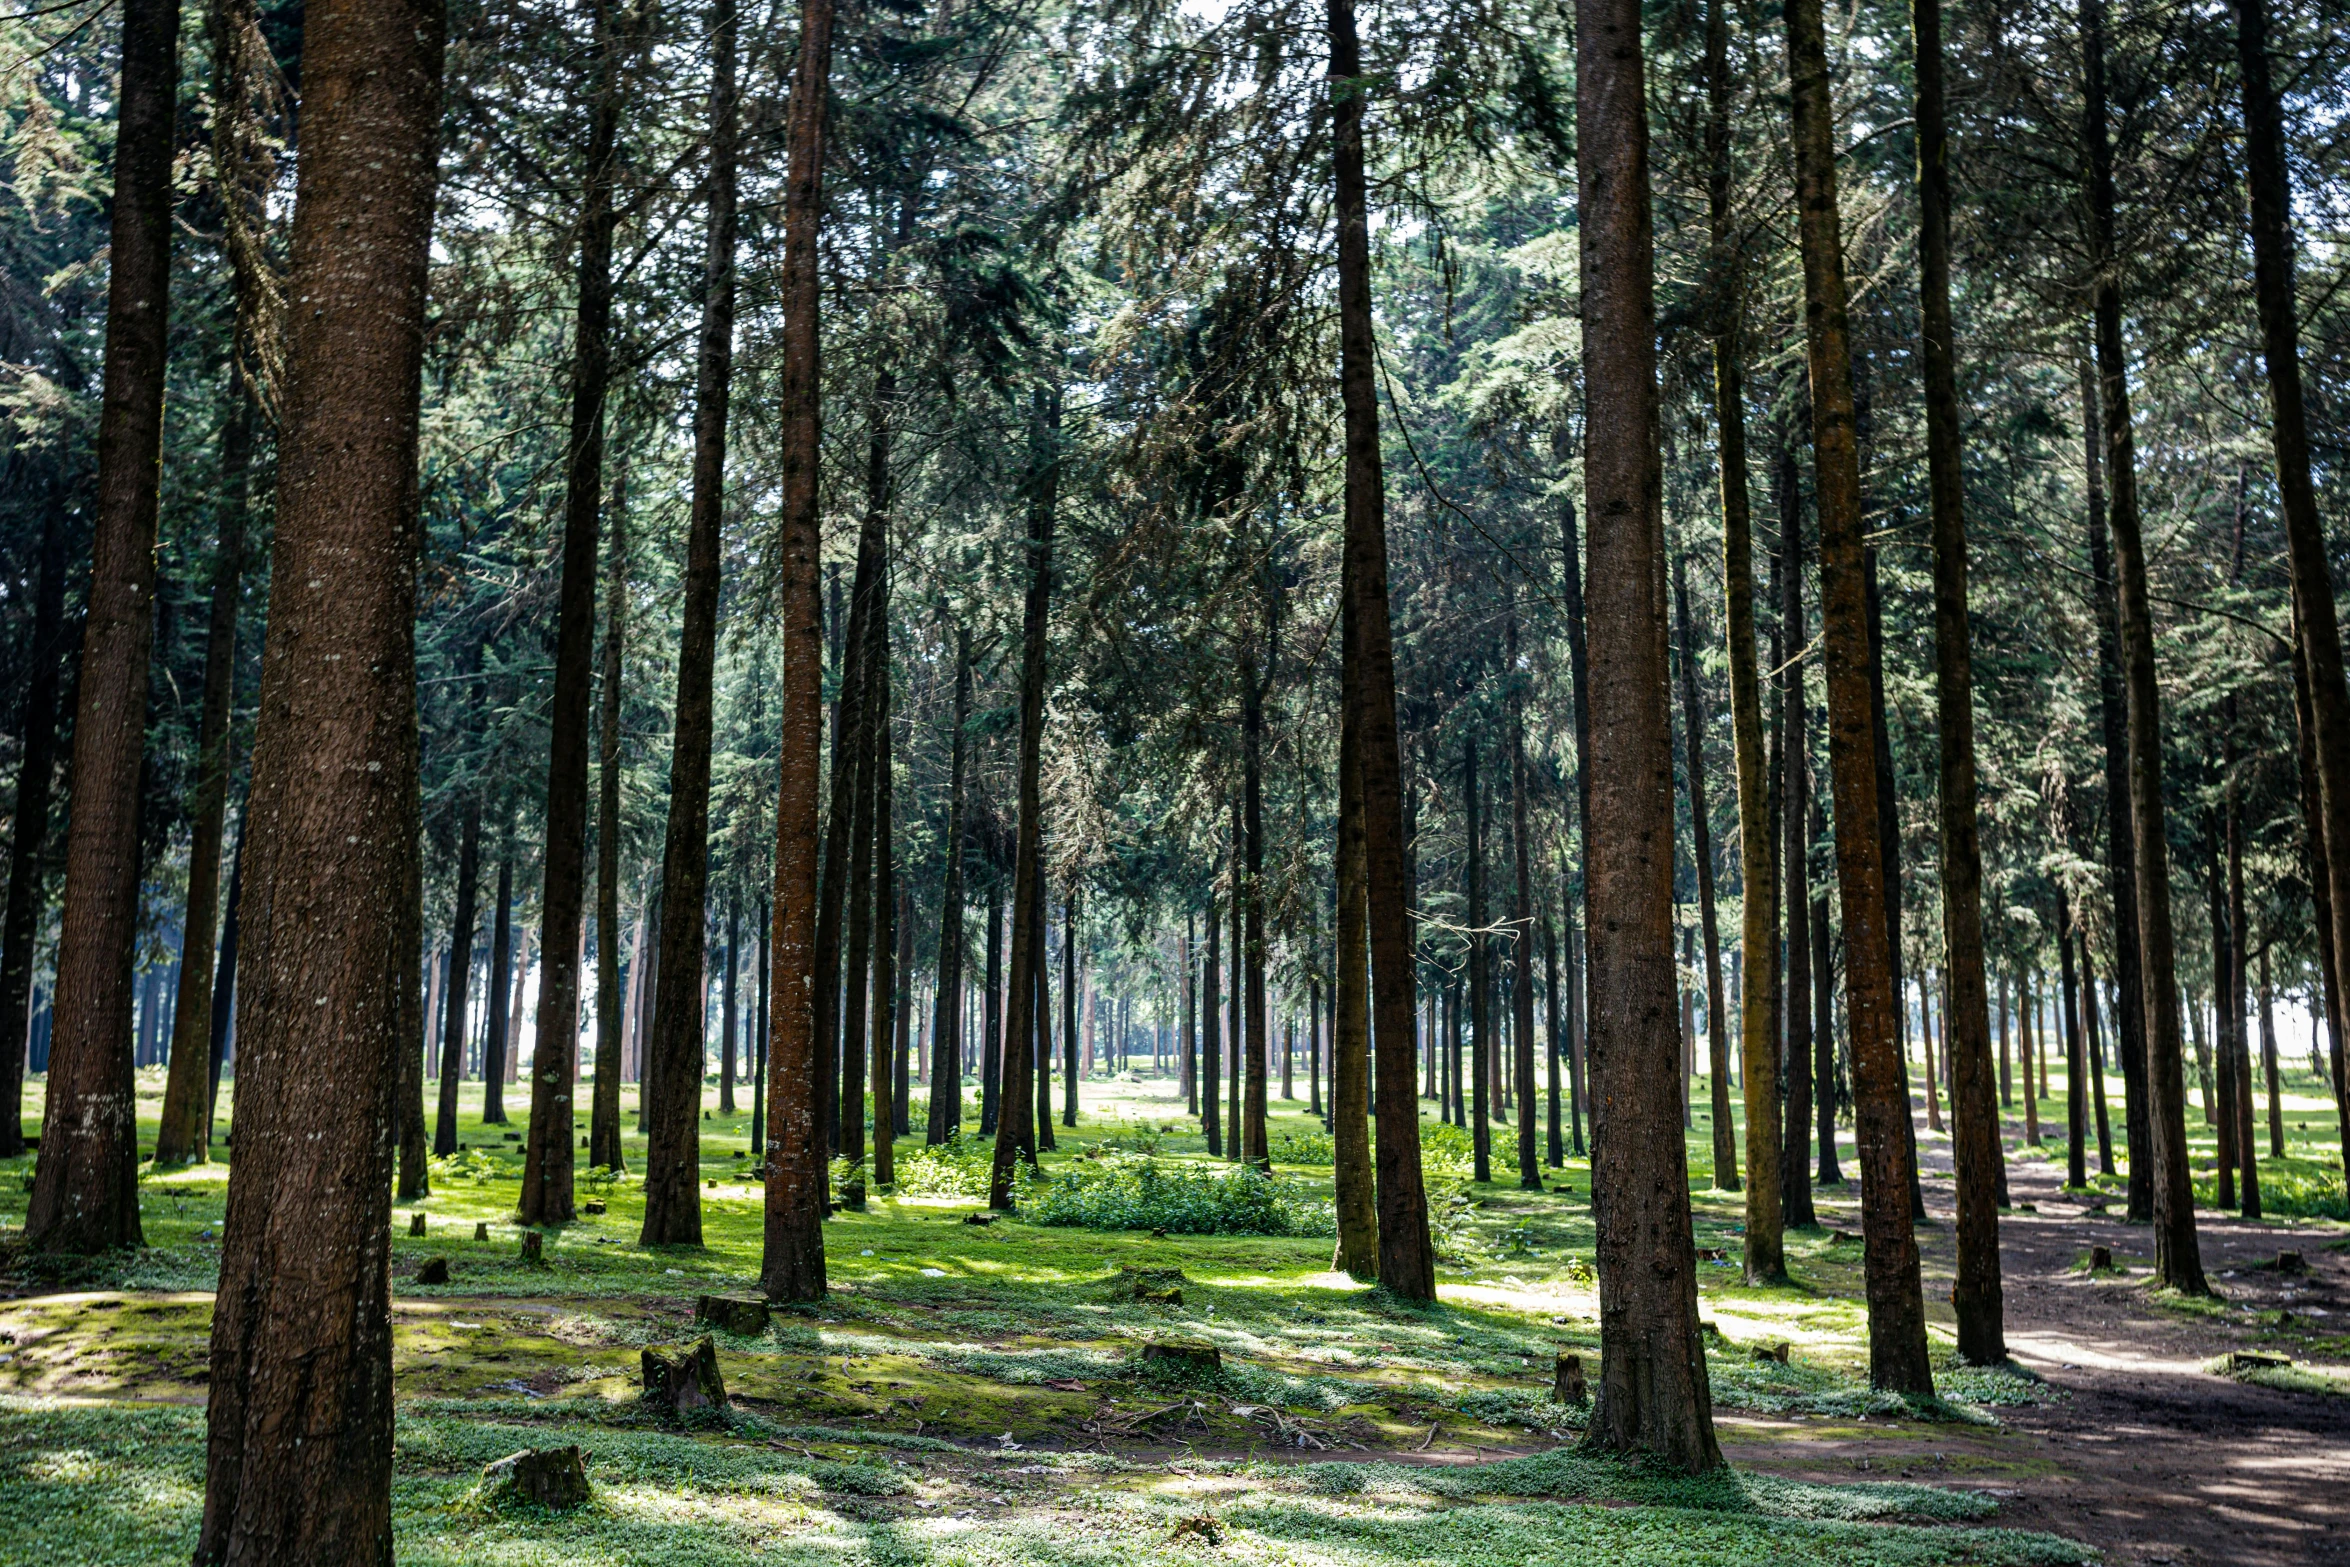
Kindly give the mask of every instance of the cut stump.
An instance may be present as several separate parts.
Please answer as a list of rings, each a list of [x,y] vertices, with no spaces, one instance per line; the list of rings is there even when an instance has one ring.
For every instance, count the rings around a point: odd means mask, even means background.
[[[428,1260],[421,1265],[416,1275],[416,1283],[430,1285],[445,1284],[449,1282],[450,1272],[448,1261],[442,1258],[434,1258]]]
[[[2275,1264],[2275,1271],[2282,1274],[2302,1274],[2307,1272],[2307,1266],[2303,1254],[2299,1251],[2280,1251]]]
[[[584,1504],[590,1496],[583,1449],[574,1445],[540,1450],[522,1450],[487,1465],[482,1472],[483,1485],[490,1490],[551,1510],[564,1510]]]
[[[409,1234],[413,1237],[424,1237],[427,1232],[427,1216],[422,1212],[418,1212],[411,1215]]]
[[[474,1240],[478,1242],[487,1242],[490,1238],[490,1225],[486,1222],[477,1222],[474,1233]]]
[[[544,1264],[543,1236],[538,1231],[524,1231],[521,1236],[520,1254],[523,1261],[532,1264]]]
[[[2099,1245],[2092,1248],[2090,1263],[2090,1272],[2111,1272],[2115,1268],[2110,1247]]]
[[[1555,1357],[1553,1400],[1563,1405],[1582,1406],[1590,1401],[1587,1380],[1579,1355],[1561,1352]]]
[[[677,1413],[700,1408],[725,1408],[728,1402],[712,1339],[705,1335],[690,1346],[665,1349],[646,1347],[640,1356],[644,1399]]]
[[[1179,1268],[1150,1268],[1122,1265],[1117,1274],[1108,1282],[1111,1300],[1153,1304],[1180,1305],[1183,1301],[1182,1285],[1188,1282]]]
[[[1788,1363],[1791,1351],[1790,1344],[1784,1342],[1771,1345],[1755,1345],[1750,1347],[1750,1359],[1755,1363],[1769,1363],[1784,1364]]]
[[[768,1302],[755,1297],[714,1295],[703,1295],[696,1300],[695,1319],[741,1336],[756,1336],[764,1333],[770,1324],[771,1312]]]

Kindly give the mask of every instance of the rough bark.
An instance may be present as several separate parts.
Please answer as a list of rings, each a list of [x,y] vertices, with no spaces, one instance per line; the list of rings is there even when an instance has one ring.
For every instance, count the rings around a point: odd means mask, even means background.
[[[512,910],[513,874],[513,849],[509,841],[501,851],[486,1002],[487,1013],[482,1065],[485,1125],[506,1123],[502,1102],[506,1058],[518,1016],[509,1010],[507,998],[513,943]]]
[[[814,953],[821,728],[820,468],[820,278],[818,246],[834,11],[832,0],[802,0],[798,59],[788,105],[782,308],[785,325],[779,379],[781,417],[781,603],[784,657],[772,948],[773,971],[762,1283],[768,1299],[782,1301],[820,1299],[826,1288],[822,1232],[827,1164],[819,1120],[819,1062]]]
[[[895,1075],[892,1054],[897,1033],[897,902],[894,875],[894,799],[890,657],[886,599],[872,626],[876,644],[872,677],[873,708],[871,757],[874,828],[873,914],[874,918],[869,1066],[873,1132],[872,1177],[876,1186],[894,1183]],[[863,1113],[860,1105],[852,1107],[852,1116]]]
[[[1200,982],[1200,1012],[1202,1027],[1200,1085],[1201,1113],[1207,1151],[1212,1158],[1223,1156],[1223,1111],[1218,1092],[1220,1060],[1222,1050],[1219,993],[1221,926],[1212,891],[1208,901],[1206,945]]]
[[[137,1199],[137,1128],[131,1040],[135,994],[131,977],[140,901],[139,807],[154,621],[156,531],[166,369],[179,7],[173,0],[124,0],[91,574],[82,638],[47,1090],[35,1180],[25,1218],[25,1241],[33,1251],[86,1254],[143,1242]]]
[[[1920,204],[1920,301],[1933,555],[1939,776],[1938,813],[1945,954],[1945,1020],[1952,1102],[1957,1265],[1953,1295],[1961,1356],[1976,1365],[2005,1360],[1996,1193],[1999,1155],[1996,1107],[1993,1102],[1983,928],[1961,428],[1950,295],[1950,174],[1944,86],[1941,0],[1912,0],[1916,79],[1917,181]]]
[[[1363,118],[1371,82],[1364,74],[1352,0],[1328,0],[1344,450],[1345,562],[1356,619],[1342,653],[1344,699],[1355,707],[1364,814],[1366,900],[1372,983],[1380,1282],[1400,1299],[1433,1300],[1434,1274],[1418,1135],[1413,947],[1408,906],[1412,892],[1407,865],[1376,391]]]
[[[194,1559],[203,1564],[391,1563],[392,1367],[389,1297],[391,1124],[396,1052],[418,1037],[419,780],[414,655],[418,530],[418,422],[428,257],[440,122],[443,12],[432,0],[360,5],[329,0],[309,7],[304,36],[304,148],[292,229],[289,295],[305,305],[291,317],[265,652],[249,814],[265,829],[254,834],[237,1036],[239,1099],[210,1354],[206,1499]]]
[[[5,914],[0,917],[0,1159],[23,1154],[22,1102],[35,950],[45,895],[50,810],[57,751],[57,724],[63,669],[69,657],[63,610],[69,536],[60,498],[52,492],[43,513],[40,576],[35,591],[33,638],[26,654],[28,677],[20,724],[23,750],[13,804]],[[208,1146],[209,1098],[199,1083],[199,1103],[190,1109],[189,1158]],[[200,1037],[190,1049],[201,1063],[206,1054]],[[209,955],[209,936],[200,950]]]
[[[1641,1456],[1692,1474],[1720,1468],[1698,1310],[1686,1162],[1680,1130],[1672,883],[1673,801],[1663,529],[1655,353],[1654,258],[1640,6],[1633,0],[1577,0],[1577,177],[1581,235],[1581,307],[1589,429],[1585,452],[1585,511],[1592,520],[1589,582],[1591,751],[1586,856],[1590,909],[1590,1036],[1598,1119],[1592,1170],[1601,1312],[1602,1374],[1586,1445]]]
[[[1488,1095],[1493,1027],[1484,884],[1482,806],[1476,739],[1473,732],[1466,741],[1462,789],[1465,817],[1468,972],[1471,1057],[1468,1069],[1468,1099],[1475,1182],[1487,1183],[1491,1181]]]
[[[1886,856],[1880,836],[1868,829],[1879,817],[1876,719],[1872,708],[1871,655],[1847,302],[1835,164],[1834,118],[1820,0],[1791,0],[1786,12],[1819,530],[1831,780],[1836,823],[1836,856],[1844,935],[1848,1028],[1853,1060],[1873,1386],[1901,1392],[1930,1392],[1933,1384],[1925,1334],[1920,1267],[1909,1202],[1915,1161],[1904,1129],[1909,1118],[1894,1017],[1897,1005],[1892,950],[1898,934],[1886,924]]]
[[[1078,962],[1079,897],[1072,886],[1065,894],[1064,907],[1062,970],[1063,1068],[1063,1124],[1072,1129],[1078,1124],[1079,1104],[1079,1005]]]
[[[2067,1072],[2067,1188],[2078,1189],[2085,1186],[2085,1113],[2083,1039],[2078,1015],[2074,956],[2078,937],[2066,891],[2060,882],[2055,889],[2056,924],[2065,1060]]]
[[[1332,1035],[1333,1039],[1330,1111],[1338,1237],[1331,1267],[1364,1281],[1376,1278],[1378,1266],[1378,1222],[1369,1119],[1370,1044],[1368,1030],[1367,912],[1364,888],[1362,800],[1355,727],[1351,707],[1340,718],[1339,779]],[[1351,598],[1342,592],[1342,619],[1354,614]]]
[[[2297,662],[2308,693],[2319,808],[2310,825],[2322,855],[2310,868],[2327,883],[2317,911],[2326,924],[2324,945],[2335,955],[2350,950],[2350,680],[2346,680],[2326,534],[2316,503],[2300,366],[2290,187],[2282,116],[2269,62],[2267,0],[2231,0],[2237,21],[2256,302],[2271,400],[2273,449],[2293,582]],[[2340,986],[2330,963],[2328,1016],[2334,1038],[2332,1076],[2340,1124],[2350,1125],[2350,1093],[2344,1082]],[[2350,1138],[2340,1152],[2350,1172]]]

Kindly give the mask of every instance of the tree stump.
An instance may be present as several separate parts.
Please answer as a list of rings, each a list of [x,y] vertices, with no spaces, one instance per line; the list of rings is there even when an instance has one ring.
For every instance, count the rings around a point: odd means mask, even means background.
[[[2100,1245],[2092,1248],[2089,1267],[2091,1272],[2112,1272],[2114,1267],[2111,1247]]]
[[[756,1297],[703,1295],[696,1300],[695,1319],[738,1335],[754,1336],[765,1333],[772,1318],[769,1303]]]
[[[647,1346],[640,1354],[644,1399],[677,1413],[700,1408],[725,1408],[728,1403],[712,1339],[706,1335],[690,1346],[665,1350]]]
[[[2308,1270],[2303,1254],[2299,1251],[2280,1251],[2275,1264],[2275,1271],[2281,1274],[2303,1274]]]
[[[445,1284],[449,1282],[450,1272],[448,1261],[441,1258],[432,1258],[422,1264],[416,1275],[416,1283],[430,1285]]]
[[[410,1221],[409,1234],[413,1237],[424,1237],[427,1232],[427,1219],[425,1214],[421,1212],[413,1213]]]
[[[1782,1342],[1774,1345],[1755,1345],[1750,1347],[1750,1361],[1760,1364],[1788,1364],[1791,1351],[1790,1344]]]
[[[1179,1268],[1144,1268],[1124,1264],[1109,1282],[1109,1292],[1111,1300],[1151,1304],[1181,1305],[1183,1300],[1182,1284],[1188,1282]]]
[[[521,1236],[521,1258],[526,1263],[542,1266],[544,1262],[543,1245],[543,1237],[538,1231],[524,1231]]]
[[[975,1212],[965,1215],[962,1222],[968,1225],[983,1227],[991,1225],[994,1221],[993,1213]]]
[[[550,1510],[563,1510],[582,1505],[590,1496],[583,1449],[575,1445],[557,1448],[519,1451],[486,1466],[481,1474],[484,1487],[491,1491]]]
[[[486,1222],[477,1222],[474,1233],[474,1240],[478,1242],[485,1242],[490,1240],[490,1225]]]
[[[1161,1339],[1144,1344],[1141,1358],[1145,1364],[1176,1371],[1215,1373],[1221,1368],[1220,1351],[1214,1344],[1195,1339]]]
[[[2270,1353],[2251,1351],[2235,1351],[2227,1355],[2227,1369],[2231,1372],[2270,1369],[2288,1369],[2292,1364],[2290,1357]]]
[[[591,1200],[582,1205],[581,1212],[587,1216],[603,1216],[607,1211],[607,1204],[600,1200]]]
[[[1554,1371],[1553,1400],[1561,1404],[1580,1407],[1590,1401],[1586,1376],[1579,1355],[1562,1352],[1557,1354]]]

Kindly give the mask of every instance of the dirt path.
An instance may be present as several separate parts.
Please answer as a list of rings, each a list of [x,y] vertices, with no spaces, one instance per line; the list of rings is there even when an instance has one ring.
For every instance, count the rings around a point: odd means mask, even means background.
[[[2200,1211],[2201,1258],[2225,1308],[2207,1317],[2155,1305],[2145,1291],[2152,1235],[2122,1221],[2119,1199],[2104,1213],[2061,1191],[2062,1165],[2036,1160],[2011,1165],[2011,1197],[2039,1211],[2010,1213],[2001,1223],[2008,1341],[2015,1358],[2068,1395],[2055,1403],[1999,1411],[2003,1430],[1981,1434],[1939,1431],[1922,1447],[1914,1425],[1898,1440],[1837,1433],[1792,1443],[1784,1422],[1727,1422],[1723,1433],[1734,1458],[1784,1473],[1848,1480],[1860,1472],[1977,1484],[2002,1496],[2001,1523],[2057,1533],[2102,1548],[2114,1563],[2286,1567],[2350,1562],[2350,1397],[2262,1388],[2203,1372],[2203,1362],[2234,1349],[2256,1347],[2339,1361],[2308,1338],[2282,1343],[2258,1333],[2252,1313],[2287,1307],[2322,1336],[2350,1333],[2350,1254],[2330,1249],[2345,1233],[2339,1225],[2264,1226]],[[1921,1234],[1930,1294],[1946,1293],[1953,1259],[1949,1183],[1928,1181],[1932,1227]],[[2075,1269],[2090,1246],[2109,1245],[2126,1274],[2096,1278]],[[2279,1247],[2301,1249],[2309,1271],[2297,1277],[2273,1271]],[[1948,1169],[1947,1142],[1934,1138],[1920,1148],[1925,1167]]]

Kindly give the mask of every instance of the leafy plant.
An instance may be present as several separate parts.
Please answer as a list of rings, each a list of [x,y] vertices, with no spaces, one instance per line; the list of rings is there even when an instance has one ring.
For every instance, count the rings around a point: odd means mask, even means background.
[[[1116,1230],[1163,1230],[1171,1234],[1240,1234],[1330,1236],[1337,1233],[1332,1203],[1315,1199],[1295,1183],[1242,1166],[1220,1174],[1196,1165],[1164,1165],[1146,1156],[1106,1158],[1093,1166],[1072,1166],[1051,1183],[1034,1187],[1023,1205],[1032,1224]]]

